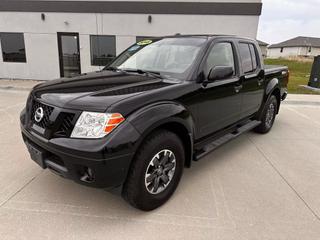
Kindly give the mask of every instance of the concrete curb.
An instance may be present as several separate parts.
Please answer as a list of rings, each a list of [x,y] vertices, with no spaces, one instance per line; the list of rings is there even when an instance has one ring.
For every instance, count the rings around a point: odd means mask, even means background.
[[[320,89],[319,88],[311,87],[307,85],[299,85],[299,86],[312,91],[320,93]]]
[[[290,100],[286,100],[284,101],[280,104],[289,105],[307,105],[320,106],[320,102],[314,101],[304,101]]]
[[[43,82],[44,81],[38,80],[20,80],[6,79],[0,78],[0,89],[2,90],[6,90],[25,91],[29,91],[36,85]]]
[[[22,91],[31,91],[32,88],[28,87],[22,87],[6,86],[0,86],[0,89],[3,90],[7,90]]]

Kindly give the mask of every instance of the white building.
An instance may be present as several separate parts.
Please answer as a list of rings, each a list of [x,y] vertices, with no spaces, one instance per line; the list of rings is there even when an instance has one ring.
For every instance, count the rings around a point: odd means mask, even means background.
[[[301,36],[276,44],[270,45],[268,48],[268,57],[271,58],[277,58],[284,57],[282,58],[295,57],[313,57],[319,55],[320,55],[320,38],[306,37],[301,37]]]
[[[262,55],[265,59],[267,56],[267,48],[269,44],[259,40],[257,40],[258,43],[261,50]]]
[[[139,1],[99,1],[81,0],[63,1],[37,0],[33,1],[27,0],[0,0],[0,7],[0,65],[0,78],[21,79],[32,79],[47,80],[101,69],[105,65],[114,57],[136,41],[138,36],[155,36],[170,35],[178,33],[185,34],[231,34],[256,38],[259,19],[262,5],[261,0],[175,0],[174,2],[149,0]]]

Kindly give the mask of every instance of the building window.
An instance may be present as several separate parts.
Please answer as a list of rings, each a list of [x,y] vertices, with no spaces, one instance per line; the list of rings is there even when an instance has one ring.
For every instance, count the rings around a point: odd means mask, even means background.
[[[311,53],[312,49],[312,47],[310,45],[308,52]]]
[[[6,62],[26,62],[26,57],[25,48],[24,37],[23,33],[0,33],[1,46],[2,50],[3,61]]]
[[[116,56],[116,43],[115,36],[97,35],[91,35],[90,37],[91,49],[91,65],[98,66],[107,66]]]
[[[282,53],[283,53],[284,48],[282,46],[280,49],[281,54]]]

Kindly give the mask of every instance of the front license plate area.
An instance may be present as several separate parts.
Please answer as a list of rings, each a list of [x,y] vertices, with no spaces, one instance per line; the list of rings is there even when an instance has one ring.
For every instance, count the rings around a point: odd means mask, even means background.
[[[37,148],[31,144],[27,142],[26,143],[27,147],[30,154],[31,159],[37,163],[40,166],[44,169],[46,168],[45,161],[44,162],[45,157],[45,153],[41,150]]]

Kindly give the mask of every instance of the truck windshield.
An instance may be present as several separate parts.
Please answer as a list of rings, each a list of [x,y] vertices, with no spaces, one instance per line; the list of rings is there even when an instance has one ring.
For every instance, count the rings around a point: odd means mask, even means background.
[[[185,79],[189,71],[206,40],[205,38],[190,37],[186,38],[169,38],[154,40],[143,40],[133,45],[124,52],[118,57],[107,67],[104,69],[120,70],[141,73],[150,72],[159,74],[163,77]]]

